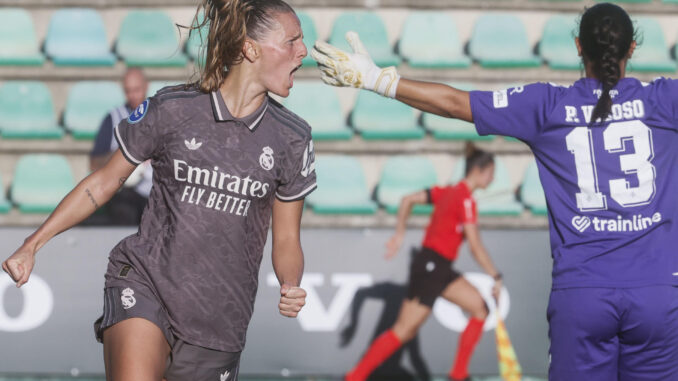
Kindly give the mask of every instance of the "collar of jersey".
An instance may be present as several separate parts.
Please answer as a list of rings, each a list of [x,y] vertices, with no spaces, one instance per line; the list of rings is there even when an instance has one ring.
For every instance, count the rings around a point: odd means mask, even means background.
[[[258,127],[262,120],[268,107],[268,96],[266,96],[259,108],[249,115],[241,118],[237,118],[232,115],[228,109],[219,90],[210,93],[210,98],[212,105],[214,115],[216,122],[226,122],[228,121],[239,122],[246,126],[250,131],[254,131]]]
[[[583,87],[593,89],[597,89],[601,88],[602,84],[598,79],[594,78],[582,77],[574,84]],[[633,77],[625,77],[620,79],[618,84],[614,87],[618,89],[629,85],[634,86],[640,86],[641,82],[637,79]]]

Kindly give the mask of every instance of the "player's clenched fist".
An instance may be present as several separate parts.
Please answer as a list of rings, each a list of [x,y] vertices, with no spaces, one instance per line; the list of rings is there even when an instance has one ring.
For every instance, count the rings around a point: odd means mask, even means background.
[[[296,317],[305,304],[306,292],[303,288],[283,284],[280,290],[281,296],[279,306],[279,310],[282,315],[288,317]]]
[[[311,52],[312,58],[317,61],[318,66],[322,73],[322,80],[329,85],[360,88],[367,89],[388,97],[395,98],[397,85],[400,78],[394,66],[383,69],[375,65],[356,32],[350,31],[345,35],[354,53],[348,53],[322,41],[316,41],[315,45]]]
[[[2,268],[12,279],[16,283],[16,287],[20,287],[27,282],[34,266],[35,260],[35,254],[32,250],[22,247],[21,247],[10,257],[2,263]]]

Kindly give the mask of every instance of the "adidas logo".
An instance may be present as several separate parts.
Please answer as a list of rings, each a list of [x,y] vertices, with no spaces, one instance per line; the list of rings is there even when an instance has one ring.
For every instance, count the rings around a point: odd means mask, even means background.
[[[194,137],[191,141],[185,140],[185,144],[188,149],[191,150],[195,150],[199,149],[202,145],[202,142],[197,143],[195,138]]]

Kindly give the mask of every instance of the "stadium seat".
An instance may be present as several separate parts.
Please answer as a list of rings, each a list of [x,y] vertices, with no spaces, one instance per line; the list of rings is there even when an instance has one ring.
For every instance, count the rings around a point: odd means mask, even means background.
[[[87,81],[75,83],[69,93],[63,117],[65,130],[70,131],[75,139],[92,139],[96,136],[99,126],[108,113],[115,107],[122,105],[125,101],[125,97],[119,84],[115,82],[101,81]]]
[[[2,178],[0,176],[0,214],[5,214],[9,212],[11,208],[11,205],[7,199],[5,189],[2,182]]]
[[[457,27],[453,20],[447,15],[439,12],[428,11],[426,12],[412,12],[405,21],[401,39],[399,43],[399,52],[408,62],[409,66],[420,68],[465,68],[470,66],[470,59],[463,54],[463,49],[458,34]]]
[[[15,8],[5,8],[0,10],[0,65],[42,65],[44,62],[44,56],[40,53],[33,22],[30,15],[26,10]]]
[[[203,65],[202,61],[206,54],[207,37],[209,30],[209,22],[201,28],[188,31],[189,35],[185,46],[186,54],[197,63],[202,66]],[[193,24],[193,26],[200,25],[204,19],[204,13],[199,13],[197,22]]]
[[[547,206],[544,192],[539,177],[538,169],[536,162],[532,162],[528,167],[525,174],[523,182],[520,189],[520,198],[525,205],[529,207],[532,213],[538,215],[547,215]]]
[[[161,11],[145,10],[134,10],[129,12],[122,22],[116,46],[116,50],[128,66],[184,66],[187,62],[187,58],[180,50],[176,27],[168,15]]]
[[[103,20],[97,11],[91,9],[78,8],[74,9],[62,9],[55,11],[51,18],[45,42],[45,52],[56,65],[89,66],[111,66],[115,64],[116,58],[111,52],[106,37]]]
[[[319,156],[316,161],[316,168],[318,189],[308,196],[308,202],[314,212],[320,214],[374,214],[377,208],[375,202],[370,199],[370,194],[366,184],[363,170],[360,163],[356,158],[348,156],[329,155],[327,156]]]
[[[304,36],[303,41],[309,53],[302,61],[302,67],[313,67],[317,64],[310,55],[311,50],[314,46],[315,42],[318,38],[317,30],[313,20],[310,15],[302,11],[298,11],[297,15],[299,18]]]
[[[388,159],[382,170],[379,182],[377,186],[376,195],[377,201],[384,206],[387,212],[393,214],[397,213],[402,197],[414,192],[426,189],[435,185],[437,181],[437,176],[433,164],[428,158],[420,156],[396,156]],[[413,214],[429,214],[433,209],[431,205],[416,205],[413,209]]]
[[[406,105],[392,99],[386,98],[372,92],[362,91],[358,93],[355,105],[351,117],[351,122],[354,128],[361,133],[362,137],[367,140],[390,139],[421,139],[424,135],[424,131],[418,127],[415,115],[413,109]]]
[[[430,131],[435,139],[440,140],[493,140],[495,136],[482,136],[478,135],[474,124],[457,119],[447,118],[428,113],[422,113],[422,124],[426,130]],[[453,87],[467,91],[471,90],[472,86],[468,84],[449,84]]]
[[[297,82],[292,90],[289,97],[284,100],[285,106],[307,121],[312,128],[312,135],[314,140],[345,140],[349,139],[353,136],[353,132],[346,124],[345,118],[340,107],[339,98],[335,89],[320,82]]]
[[[644,72],[676,72],[676,62],[670,59],[669,49],[665,41],[664,33],[660,25],[657,20],[649,17],[640,17],[636,19],[636,26],[642,37],[641,42],[635,50],[633,55],[628,65],[629,70]]]
[[[48,213],[52,211],[66,194],[75,187],[74,178],[69,164],[64,156],[53,154],[29,154],[21,157],[17,163],[11,188],[11,199],[17,205],[22,213]]]
[[[473,195],[477,202],[478,212],[480,215],[491,216],[513,216],[521,214],[524,208],[520,203],[516,201],[514,189],[511,184],[508,170],[501,158],[495,156],[495,167],[494,180],[487,189],[477,189]],[[465,163],[465,159],[460,158],[455,165],[452,177],[452,182],[455,183],[464,178]]]
[[[0,137],[8,139],[54,139],[63,137],[63,130],[57,125],[52,97],[48,88],[44,83],[31,81],[7,81],[0,88]]]
[[[544,26],[542,37],[539,47],[539,51],[541,56],[552,69],[577,70],[581,68],[581,59],[578,54],[574,39],[577,32],[577,28],[576,15],[554,15],[548,19]]]
[[[150,82],[149,83],[147,93],[147,97],[149,97],[153,96],[160,90],[165,87],[169,86],[173,86],[181,84],[181,82],[175,81],[152,81]]]
[[[370,55],[376,64],[380,66],[396,66],[400,64],[400,58],[392,52],[393,50],[389,42],[385,26],[382,20],[376,13],[367,11],[354,11],[350,12],[345,12],[338,16],[334,22],[332,31],[330,36],[329,43],[343,50],[351,52],[351,48],[346,40],[345,36],[348,31],[353,31],[357,32]]]
[[[479,17],[474,26],[469,46],[469,54],[484,67],[492,68],[535,67],[540,65],[540,60],[532,54],[532,49],[528,41],[525,28],[521,20],[515,15],[495,13],[493,14],[485,14]]]

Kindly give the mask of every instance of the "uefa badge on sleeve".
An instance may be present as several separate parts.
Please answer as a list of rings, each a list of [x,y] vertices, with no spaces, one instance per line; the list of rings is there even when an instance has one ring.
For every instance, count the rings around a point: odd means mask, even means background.
[[[132,112],[129,116],[127,120],[129,124],[135,124],[141,121],[147,113],[149,105],[149,99],[146,99],[143,103],[138,106],[137,109]]]

